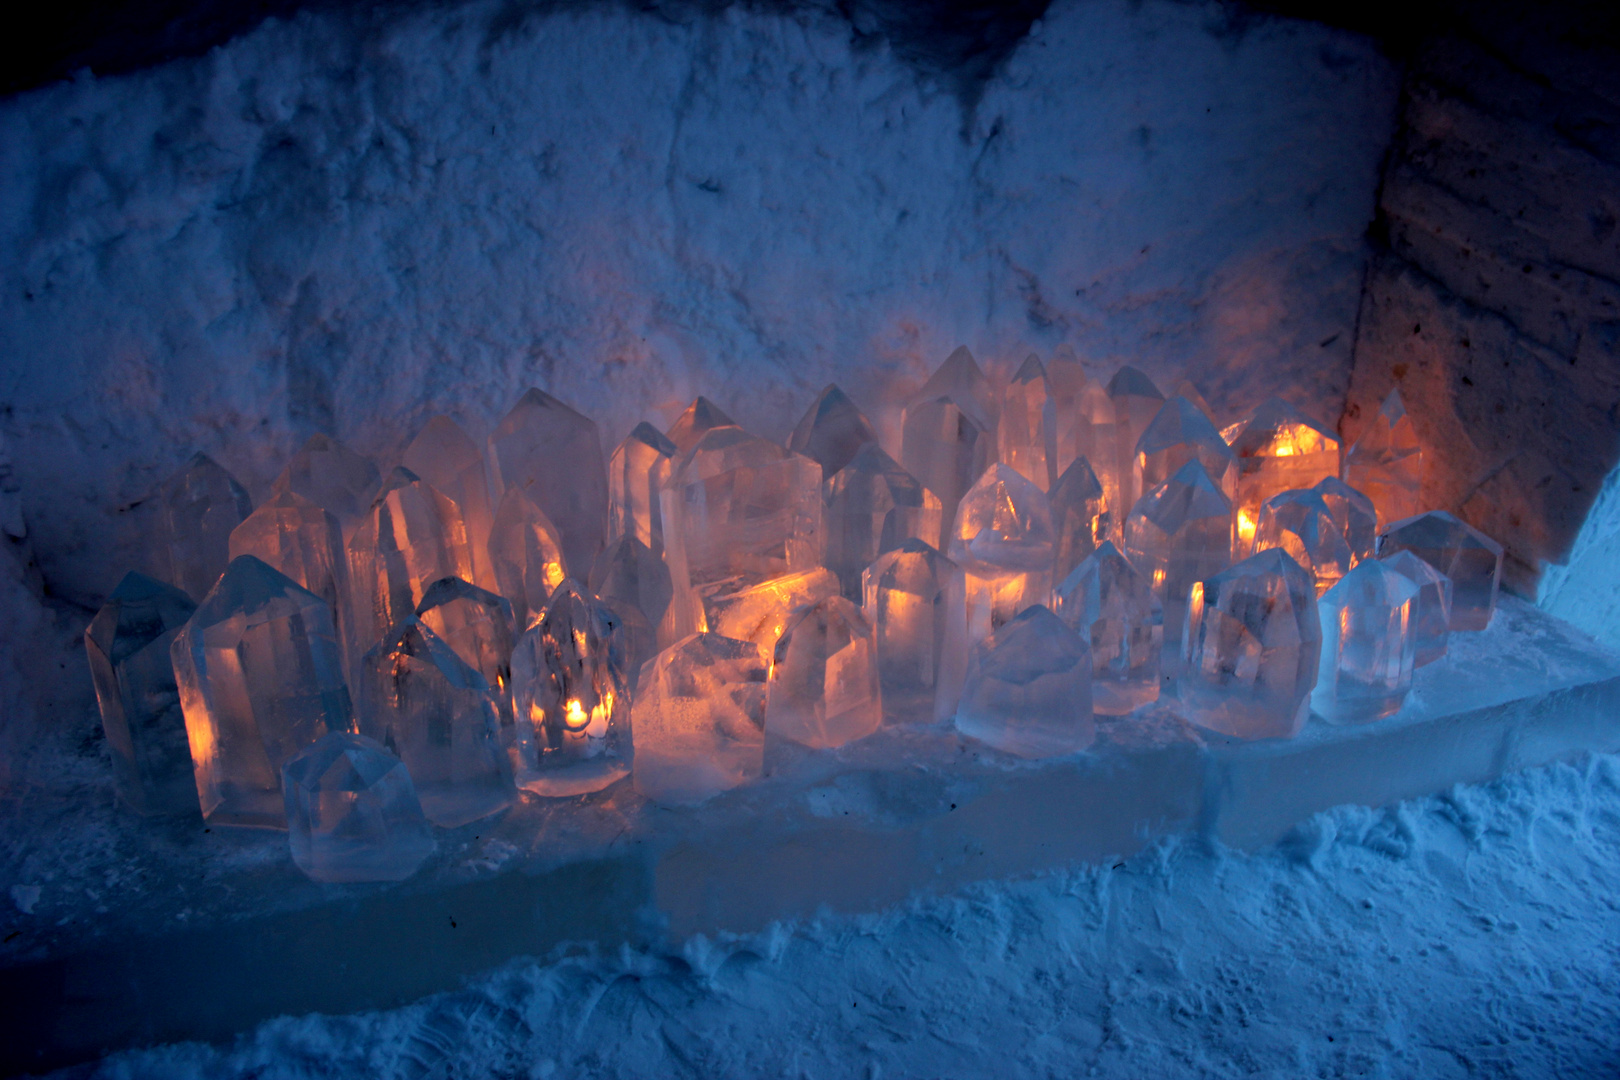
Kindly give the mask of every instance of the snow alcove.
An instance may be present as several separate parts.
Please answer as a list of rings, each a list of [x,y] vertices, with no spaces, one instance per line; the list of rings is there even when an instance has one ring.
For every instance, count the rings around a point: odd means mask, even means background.
[[[1062,0],[1046,5],[455,3],[279,4],[262,20],[128,4],[116,31],[82,24],[15,68],[0,106],[0,529],[0,1072],[87,1068],[115,1075],[1048,1075],[1603,1075],[1615,1057],[1615,910],[1620,747],[1620,473],[1620,78],[1611,23],[1579,7],[1421,4],[1397,27],[1329,6]],[[1389,989],[1376,1035],[1315,1039],[1339,992],[1290,970],[1398,933],[1315,910],[1279,937],[1234,899],[1380,879],[1342,849],[1394,860],[1427,843],[1421,878],[1391,888],[1444,939],[1518,923],[1470,891],[1510,880],[1542,920],[1515,947],[1526,978],[1494,985],[1528,1035],[1513,1064],[1466,1024],[1422,1040],[1401,1032],[1461,993],[1456,970]],[[982,943],[955,908],[1062,907],[1086,892],[1107,898],[964,974],[985,1007],[1012,984],[1010,1016],[952,1042],[927,975],[889,986],[882,1023],[816,1011],[869,993],[824,964],[877,940],[883,971],[929,970],[922,928]],[[1137,989],[1029,998],[1051,973],[1012,953],[1067,957],[1059,982]],[[1361,965],[1342,993],[1383,1000],[1396,976]],[[1303,989],[1294,1002],[1238,1006],[1237,983]],[[583,1016],[545,997],[572,978],[595,987]],[[1471,855],[1455,870],[1450,851],[1423,814],[1444,816]],[[1534,884],[1582,858],[1587,889]],[[1267,1035],[1212,1034],[1240,1011]]]

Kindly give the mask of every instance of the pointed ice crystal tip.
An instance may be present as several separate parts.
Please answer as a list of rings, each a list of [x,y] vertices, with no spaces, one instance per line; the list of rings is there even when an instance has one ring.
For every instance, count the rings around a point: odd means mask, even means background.
[[[1163,395],[1147,375],[1134,367],[1127,365],[1119,369],[1107,385],[1107,393],[1109,397],[1137,396],[1157,400],[1163,400]]]

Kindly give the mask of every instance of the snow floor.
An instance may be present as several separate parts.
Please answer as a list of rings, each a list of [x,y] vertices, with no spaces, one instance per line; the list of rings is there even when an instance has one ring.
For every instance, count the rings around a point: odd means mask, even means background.
[[[689,939],[678,954],[627,951],[514,962],[453,992],[387,1012],[272,1019],[228,1046],[183,1044],[123,1053],[57,1077],[840,1077],[1231,1076],[1290,1077],[1611,1077],[1620,1072],[1620,756],[1595,756],[1375,811],[1346,807],[1315,816],[1276,847],[1254,854],[1170,841],[1130,860],[963,890],[868,917],[829,916],[775,926],[742,940]]]

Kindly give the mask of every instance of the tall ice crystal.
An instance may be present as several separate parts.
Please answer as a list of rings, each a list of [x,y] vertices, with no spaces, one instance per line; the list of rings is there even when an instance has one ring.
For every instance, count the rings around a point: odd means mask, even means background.
[[[167,567],[170,581],[191,596],[204,596],[219,579],[229,561],[230,533],[252,513],[251,499],[235,478],[206,455],[198,453],[164,485],[161,495],[166,544],[158,563]]]
[[[335,883],[405,880],[433,853],[435,844],[406,766],[383,746],[367,737],[346,732],[331,732],[295,755],[282,766],[285,814],[293,861],[312,880]]]
[[[1267,549],[1192,587],[1186,616],[1180,694],[1187,718],[1209,729],[1243,739],[1291,737],[1299,732],[1309,714],[1309,697],[1316,682],[1322,647],[1322,633],[1311,575],[1284,550]]]
[[[502,491],[519,489],[546,515],[558,532],[567,565],[576,573],[585,574],[605,542],[608,512],[607,476],[596,423],[545,392],[531,387],[497,426],[489,439],[491,467],[500,480]]]
[[[834,748],[874,733],[882,724],[883,708],[873,632],[857,606],[841,596],[831,596],[794,614],[776,643],[767,694],[766,734],[816,749]]]
[[[641,421],[611,455],[609,466],[609,522],[608,535],[610,542],[622,536],[632,536],[648,548],[661,551],[664,541],[658,493],[667,481],[671,464],[677,452],[675,444],[650,424]]]
[[[1377,551],[1380,558],[1408,550],[1452,581],[1452,601],[1449,626],[1451,631],[1479,631],[1487,628],[1495,610],[1503,556],[1502,545],[1445,511],[1433,511],[1390,524],[1379,537]]]
[[[515,799],[501,743],[495,691],[479,672],[467,664],[448,644],[413,615],[395,627],[390,636],[365,655],[361,666],[360,731],[395,753],[408,768],[427,818],[441,827],[456,828],[503,809]]]
[[[287,489],[275,494],[270,501],[257,509],[230,534],[229,554],[232,559],[251,554],[325,600],[331,607],[342,634],[349,603],[348,561],[343,546],[341,527],[336,517],[315,503]]]
[[[664,806],[694,805],[762,776],[768,664],[758,645],[702,632],[682,640],[647,663],[641,673],[634,704],[634,787],[644,797]]]
[[[1372,557],[1376,546],[1377,520],[1375,509],[1369,497],[1335,477],[1327,477],[1317,483],[1313,489],[1322,498],[1350,549],[1353,562]]]
[[[469,666],[483,677],[495,698],[502,730],[507,731],[512,723],[510,696],[510,663],[516,632],[510,603],[502,597],[458,578],[445,578],[429,585],[414,614]]]
[[[1092,663],[1088,643],[1042,604],[1028,609],[973,647],[955,720],[956,728],[966,735],[1002,751],[1025,758],[1045,758],[1075,753],[1088,748],[1095,738],[1091,680]]]
[[[825,565],[838,575],[845,597],[859,597],[861,572],[879,555],[893,549],[911,537],[932,542],[940,533],[942,509],[940,501],[874,442],[863,446],[839,472],[829,475],[823,486],[825,542]]]
[[[1115,418],[1114,403],[1103,386],[1091,381],[1083,385],[1077,394],[1071,411],[1059,415],[1059,482],[1076,458],[1084,457],[1102,489],[1104,507],[1111,512],[1108,536],[1117,538],[1130,504],[1121,505],[1118,478],[1118,425]]]
[[[1418,591],[1413,603],[1411,619],[1415,641],[1415,667],[1422,667],[1443,657],[1448,649],[1452,586],[1451,580],[1408,550],[1401,550],[1378,560],[1404,576],[1416,586]]]
[[[1262,503],[1283,491],[1308,489],[1326,477],[1339,475],[1340,442],[1336,436],[1279,398],[1271,398],[1222,432],[1238,459],[1238,473],[1234,502],[1235,524],[1233,539],[1233,558],[1241,558],[1253,549],[1253,540]]]
[[[1229,498],[1233,494],[1236,474],[1236,457],[1211,421],[1196,405],[1181,396],[1173,396],[1165,402],[1141,434],[1134,447],[1133,469],[1141,479],[1141,491],[1149,491],[1168,480],[1188,462],[1195,459],[1201,462],[1209,476]]]
[[[85,645],[107,744],[112,755],[115,787],[121,801],[144,817],[197,812],[198,798],[181,704],[170,651],[173,640],[197,607],[181,590],[133,571],[123,578],[85,632]]]
[[[1318,678],[1310,699],[1314,710],[1333,723],[1361,723],[1397,713],[1412,685],[1416,642],[1412,617],[1418,589],[1405,575],[1375,559],[1361,562],[1322,596],[1318,602],[1322,639]]]
[[[922,540],[912,539],[878,557],[863,573],[864,614],[874,633],[882,692],[889,715],[902,722],[942,720],[953,714],[966,663],[966,637],[962,573],[954,563]]]
[[[331,513],[338,519],[346,543],[368,516],[379,490],[382,478],[375,464],[337,440],[322,433],[310,437],[288,463],[273,485],[276,491],[290,491],[307,499]]]
[[[1102,485],[1085,456],[1079,456],[1070,463],[1051,490],[1049,498],[1055,537],[1054,580],[1060,580],[1111,536],[1111,516]]]
[[[1048,498],[1031,482],[1005,464],[997,463],[986,471],[961,500],[948,551],[949,558],[965,572],[966,622],[969,642],[978,642],[1030,606],[1046,603],[1051,592],[1054,538]]]
[[[293,754],[330,731],[350,730],[353,710],[342,672],[339,645],[331,609],[324,601],[252,555],[236,558],[172,643],[171,654],[184,713],[197,790],[204,818],[212,823],[282,828],[287,823],[280,787],[280,768]]]
[[[1347,573],[1354,561],[1354,555],[1346,538],[1321,494],[1312,489],[1282,492],[1268,499],[1261,507],[1253,542],[1255,552],[1278,547],[1286,551],[1313,576],[1317,595],[1322,595]]]
[[[847,466],[864,446],[877,444],[878,436],[869,421],[837,385],[829,384],[822,391],[801,419],[788,440],[788,449],[808,457],[821,465],[823,478],[830,478]]]
[[[1053,613],[1088,642],[1092,660],[1092,694],[1094,711],[1106,715],[1123,715],[1158,699],[1160,693],[1163,610],[1148,581],[1110,541],[1105,541],[1054,588]]]
[[[1342,477],[1350,486],[1365,493],[1376,507],[1378,528],[1422,512],[1423,451],[1398,390],[1393,389],[1344,456]]]
[[[656,651],[666,648],[677,640],[672,609],[673,585],[667,566],[660,554],[640,541],[636,536],[626,533],[611,543],[597,559],[588,579],[588,591],[607,602],[632,606],[641,615],[654,637]]]
[[[1195,459],[1184,465],[1171,479],[1142,496],[1125,522],[1123,552],[1134,567],[1148,579],[1163,608],[1164,634],[1162,660],[1166,672],[1174,672],[1179,660],[1179,651],[1189,592],[1195,582],[1214,575],[1230,564],[1231,505],[1199,461]]]
[[[697,444],[708,432],[718,427],[737,426],[733,419],[706,397],[698,396],[667,430],[666,436],[676,448],[675,457],[684,454]]]
[[[1049,491],[1056,478],[1057,452],[1057,422],[1055,394],[1048,380],[1046,370],[1035,354],[1030,354],[1013,376],[1003,395],[998,426],[999,460],[1013,468],[1044,492]]]
[[[512,603],[515,627],[520,631],[527,628],[544,608],[552,593],[569,574],[558,532],[548,517],[521,491],[513,489],[503,495],[494,518],[488,550],[499,593]]]
[[[905,469],[939,498],[942,510],[942,530],[948,530],[955,518],[959,501],[996,457],[995,406],[989,384],[969,350],[962,346],[953,352],[906,406],[903,421],[901,462]]]
[[[1077,449],[1077,422],[1080,411],[1080,398],[1088,383],[1083,367],[1071,345],[1065,344],[1055,348],[1045,368],[1054,406],[1054,442],[1056,454],[1052,467],[1054,476],[1060,476],[1078,454],[1087,452]]]
[[[1146,490],[1135,460],[1137,445],[1164,404],[1164,397],[1148,376],[1134,367],[1126,366],[1119,369],[1109,383],[1107,390],[1114,407],[1116,424],[1115,448],[1119,495],[1115,505],[1132,507]]]
[[[493,522],[493,512],[483,454],[470,436],[450,418],[439,415],[432,417],[404,452],[401,464],[458,506],[465,527],[473,573],[469,580],[487,590],[499,588],[487,556],[488,543]]]

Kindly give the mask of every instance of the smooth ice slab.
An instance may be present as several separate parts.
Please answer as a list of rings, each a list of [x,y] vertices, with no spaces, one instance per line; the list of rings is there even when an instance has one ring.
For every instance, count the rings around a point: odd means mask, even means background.
[[[948,718],[952,714],[966,663],[966,636],[963,574],[956,564],[923,541],[913,539],[879,557],[863,573],[864,613],[875,635],[881,686],[888,716],[899,723]]]
[[[1161,655],[1163,636],[1163,611],[1150,583],[1110,541],[1106,541],[1084,560],[1054,589],[1052,611],[1087,641],[1092,657],[1092,694],[1094,711],[1107,715],[1122,715],[1158,699],[1161,688]]]
[[[1390,524],[1379,536],[1377,550],[1380,558],[1402,551],[1409,551],[1452,580],[1452,603],[1450,613],[1450,629],[1454,631],[1484,630],[1490,623],[1497,601],[1503,554],[1502,546],[1485,534],[1443,511],[1432,511]]]
[[[825,542],[824,564],[838,576],[846,598],[859,597],[861,572],[878,556],[913,537],[933,544],[940,532],[942,511],[940,500],[907,472],[874,442],[864,445],[842,469],[825,481],[823,489]]]
[[[290,759],[282,768],[290,846],[294,863],[313,880],[331,883],[401,881],[413,875],[434,850],[434,841],[405,765],[382,745],[367,737],[346,732],[331,732]],[[239,977],[251,978],[253,973],[239,972]]]
[[[1036,355],[1030,354],[1014,375],[1003,393],[998,428],[999,460],[1017,471],[1043,491],[1049,491],[1057,476],[1057,420],[1055,394],[1048,380],[1046,370]]]
[[[775,645],[767,692],[766,735],[817,749],[830,749],[871,734],[882,725],[883,710],[873,631],[856,605],[841,596],[831,596],[793,614]]]
[[[1318,595],[1325,593],[1348,572],[1355,558],[1349,543],[1328,505],[1318,491],[1313,489],[1278,493],[1262,504],[1253,542],[1254,552],[1275,548],[1287,551],[1312,577]]]
[[[523,492],[513,489],[503,495],[495,515],[489,545],[490,560],[498,585],[497,592],[512,603],[516,628],[526,629],[544,608],[554,590],[569,576],[569,569],[562,551],[560,536],[551,521]]]
[[[947,555],[965,574],[966,622],[969,642],[977,642],[1030,606],[1046,603],[1051,593],[1054,535],[1048,498],[1032,483],[1007,465],[996,463],[987,470],[961,500]]]
[[[837,385],[828,384],[799,421],[788,441],[788,449],[808,457],[821,465],[823,478],[830,478],[848,465],[863,447],[877,444],[878,436],[870,422]]]
[[[229,540],[232,531],[248,517],[252,510],[251,500],[236,479],[206,455],[195,454],[185,467],[164,485],[161,495],[166,549],[160,563],[168,567],[169,580],[192,597],[204,596],[219,579],[230,559]]]
[[[1262,503],[1283,491],[1308,489],[1324,478],[1340,475],[1340,440],[1325,427],[1278,398],[1271,398],[1222,432],[1238,459],[1238,473],[1234,501],[1235,527],[1233,541],[1234,558],[1241,558],[1253,550],[1253,539]]]
[[[471,581],[484,588],[493,590],[499,588],[486,554],[493,521],[493,506],[489,491],[484,458],[478,446],[466,432],[450,418],[440,415],[432,418],[406,449],[401,460],[402,465],[458,506],[466,532],[472,569]]]
[[[1452,585],[1450,579],[1406,549],[1378,560],[1405,576],[1419,589],[1413,603],[1412,624],[1415,641],[1415,666],[1421,667],[1436,661],[1445,655],[1448,646]]]
[[[1344,454],[1342,473],[1344,481],[1370,498],[1376,510],[1378,528],[1422,513],[1423,451],[1398,390],[1393,389],[1353,445]]]
[[[309,439],[292,458],[273,484],[276,491],[292,491],[321,507],[337,517],[346,541],[367,517],[381,485],[382,478],[375,464],[337,440],[323,434],[315,434]]]
[[[605,541],[608,511],[607,475],[596,423],[540,389],[530,388],[498,425],[489,438],[490,463],[503,491],[518,489],[546,515],[558,532],[567,564],[573,573],[585,575]]]
[[[973,647],[954,724],[960,732],[1006,753],[1025,758],[1042,758],[1072,754],[1088,748],[1096,736],[1092,707],[1090,650],[1084,639],[1041,604],[1028,609]]]
[[[1372,559],[1359,564],[1317,601],[1323,638],[1317,679],[1310,701],[1315,713],[1337,723],[1358,723],[1378,719],[1398,711],[1412,685],[1416,639],[1413,629],[1413,611],[1419,587],[1395,569]]]
[[[610,542],[622,536],[632,536],[645,546],[661,550],[664,542],[658,492],[667,481],[673,459],[678,452],[674,443],[650,424],[641,421],[612,453],[609,463],[609,522],[608,535]]]
[[[763,771],[765,710],[769,664],[763,651],[754,643],[705,632],[688,637],[643,666],[635,697],[633,722],[635,747],[633,781],[637,793],[663,806],[691,806],[759,778]]]
[[[1086,456],[1079,456],[1069,463],[1049,493],[1049,504],[1054,528],[1054,580],[1061,580],[1112,535],[1112,519],[1102,485]]]

